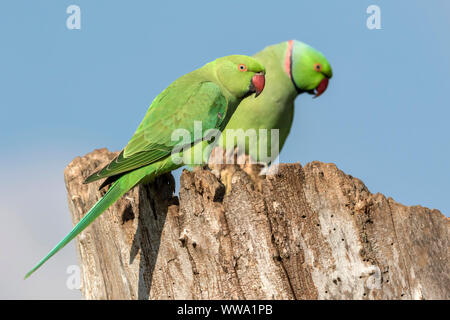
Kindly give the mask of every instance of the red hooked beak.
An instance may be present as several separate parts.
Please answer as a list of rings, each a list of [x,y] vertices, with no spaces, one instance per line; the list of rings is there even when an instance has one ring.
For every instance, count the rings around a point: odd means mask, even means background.
[[[265,75],[262,73],[256,73],[252,78],[251,82],[250,89],[252,92],[255,92],[255,97],[259,96],[263,90],[265,86]]]
[[[329,79],[328,78],[324,78],[319,84],[316,88],[316,89],[313,90],[315,95],[314,98],[316,98],[323,94],[326,90],[329,82]]]

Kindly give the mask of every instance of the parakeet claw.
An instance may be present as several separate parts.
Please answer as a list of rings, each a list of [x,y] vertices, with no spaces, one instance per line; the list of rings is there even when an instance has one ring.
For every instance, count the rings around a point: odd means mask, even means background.
[[[232,178],[236,170],[234,166],[230,165],[231,166],[227,166],[224,170],[222,170],[220,174],[221,178],[220,178],[225,187],[225,196],[230,194],[232,190]]]

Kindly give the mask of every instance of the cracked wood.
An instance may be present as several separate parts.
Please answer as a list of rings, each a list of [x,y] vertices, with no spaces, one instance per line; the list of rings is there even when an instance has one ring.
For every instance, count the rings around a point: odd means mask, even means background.
[[[82,294],[85,299],[450,299],[449,258],[449,220],[438,211],[416,206],[410,207],[404,206],[380,194],[372,194],[361,181],[344,173],[331,164],[312,162],[303,167],[299,164],[281,164],[277,175],[257,177],[238,166],[223,166],[219,170],[228,170],[232,175],[230,192],[225,195],[225,188],[219,178],[222,174],[199,168],[192,172],[184,171],[181,177],[179,198],[174,195],[175,181],[170,174],[160,177],[152,184],[134,188],[102,215],[76,239],[82,276]],[[75,158],[65,171],[65,177],[69,206],[75,224],[103,194],[97,190],[100,182],[87,185],[81,184],[85,177],[114,158],[116,154],[103,149]]]

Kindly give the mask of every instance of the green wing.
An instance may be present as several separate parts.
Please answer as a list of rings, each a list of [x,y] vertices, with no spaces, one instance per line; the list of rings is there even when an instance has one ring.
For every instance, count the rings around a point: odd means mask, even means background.
[[[181,142],[181,137],[175,141],[171,139],[172,132],[176,129],[183,128],[190,133],[191,140],[189,145],[198,142],[194,140],[194,121],[202,121],[202,134],[209,129],[218,129],[226,115],[227,107],[227,101],[218,85],[212,82],[197,82],[193,84],[186,79],[180,78],[156,97],[149,108],[146,115],[133,136],[122,152],[108,165],[86,179],[85,183],[93,182],[100,179],[117,175],[151,164],[169,155],[174,147]]]

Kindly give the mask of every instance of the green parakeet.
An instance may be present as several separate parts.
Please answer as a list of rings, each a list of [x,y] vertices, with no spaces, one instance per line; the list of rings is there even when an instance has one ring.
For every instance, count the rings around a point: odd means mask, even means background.
[[[247,138],[245,142],[245,151],[255,162],[270,163],[276,158],[277,154],[271,155],[271,134],[270,129],[279,129],[279,151],[283,147],[292,125],[294,110],[294,100],[300,94],[305,92],[319,97],[326,89],[329,80],[332,76],[332,68],[324,55],[310,46],[298,41],[291,40],[267,47],[253,56],[265,65],[267,84],[264,91],[258,99],[244,99],[226,127],[220,138],[219,145],[225,149],[227,135],[231,129],[237,130],[241,128],[245,131],[249,129],[255,129],[257,137],[257,147]],[[229,145],[233,144],[237,145],[237,140],[230,134]],[[268,129],[267,134],[261,135],[259,129]]]
[[[265,70],[262,64],[253,58],[240,55],[234,55],[217,59],[196,70],[181,77],[175,81],[154,99],[137,130],[127,145],[119,155],[105,167],[87,178],[85,183],[107,178],[102,186],[112,184],[106,193],[84,216],[66,237],[53,248],[24,278],[28,277],[81,232],[102,213],[128,191],[136,185],[149,182],[159,175],[174,170],[184,164],[174,161],[173,152],[180,145],[180,139],[173,141],[172,133],[178,129],[182,129],[189,133],[189,139],[183,149],[178,149],[177,159],[186,159],[182,157],[196,146],[206,142],[196,140],[194,133],[194,122],[200,121],[202,125],[202,134],[211,129],[223,130],[242,99],[253,93],[257,96],[263,91],[265,83]]]

